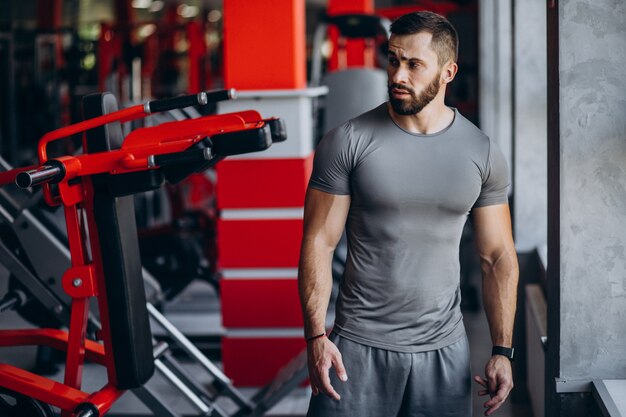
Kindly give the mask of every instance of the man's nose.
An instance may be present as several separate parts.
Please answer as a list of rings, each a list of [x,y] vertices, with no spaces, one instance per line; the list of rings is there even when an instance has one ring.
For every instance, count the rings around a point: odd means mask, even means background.
[[[400,84],[407,84],[408,82],[408,72],[401,64],[400,66],[393,68],[391,68],[391,70],[389,74],[390,81],[393,83]]]

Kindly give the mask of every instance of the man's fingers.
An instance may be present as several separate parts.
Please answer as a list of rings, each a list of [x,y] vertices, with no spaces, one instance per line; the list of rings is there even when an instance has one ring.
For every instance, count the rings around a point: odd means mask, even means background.
[[[324,372],[322,372],[320,376],[321,380],[321,385],[320,389],[325,393],[332,398],[336,400],[340,400],[340,395],[335,391],[330,382],[329,374],[327,368]]]
[[[323,393],[336,400],[340,400],[340,396],[336,390],[332,387],[330,376],[330,368],[332,367],[341,381],[346,381],[348,377],[342,361],[341,354],[332,342],[324,338],[321,338],[308,346],[308,359],[310,380],[313,394]]]
[[[503,402],[501,402],[489,408],[485,411],[484,415],[487,416],[491,415],[492,414],[499,409]]]
[[[508,385],[501,385],[496,394],[489,400],[483,406],[488,409],[485,413],[486,417],[499,409],[506,399],[511,389]]]
[[[486,388],[488,388],[487,381],[483,378],[477,375],[475,376],[474,377],[474,381]]]
[[[506,397],[501,398],[497,395],[496,395],[484,404],[484,407],[487,408],[485,415],[489,415],[498,410],[503,403],[506,398]]]
[[[334,361],[334,365],[337,375],[341,381],[345,382],[348,378],[348,376],[343,364],[341,357],[342,356],[337,356]]]
[[[487,374],[487,379],[488,387],[487,385],[488,390],[492,393],[496,393],[498,389],[498,379],[496,375],[491,375]]]
[[[318,395],[320,391],[318,387],[319,385],[319,380],[313,371],[313,369],[309,369],[309,374],[310,384],[312,391],[312,393],[314,396]]]
[[[491,408],[497,406],[502,403],[504,402],[504,398],[502,398],[498,396],[495,396],[493,397],[484,403],[484,408]]]
[[[499,403],[503,403],[506,399],[510,390],[508,387],[502,386],[500,388],[494,396],[488,401],[485,404],[486,407],[491,407]]]

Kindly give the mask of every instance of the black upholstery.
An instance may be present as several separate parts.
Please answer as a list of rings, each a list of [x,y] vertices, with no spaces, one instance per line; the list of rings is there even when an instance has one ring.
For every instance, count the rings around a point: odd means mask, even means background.
[[[149,380],[154,372],[153,349],[142,274],[133,200],[133,196],[119,196],[113,177],[120,177],[107,174],[101,174],[93,177],[95,193],[94,198],[94,212],[103,263],[115,366],[117,378],[117,386],[122,389],[131,389],[142,385]],[[123,134],[118,122],[87,131],[87,151],[91,153],[119,148],[123,140]],[[98,93],[87,96],[83,99],[83,113],[85,118],[91,118],[117,110],[117,101],[111,93]]]
[[[213,165],[216,161],[207,162],[205,161],[198,162],[175,164],[168,166],[162,167],[161,170],[168,183],[172,184],[176,184],[183,180],[195,172],[200,172],[206,170],[208,167]],[[208,138],[204,138],[203,140],[193,145],[190,149],[202,149],[210,145],[210,141]]]

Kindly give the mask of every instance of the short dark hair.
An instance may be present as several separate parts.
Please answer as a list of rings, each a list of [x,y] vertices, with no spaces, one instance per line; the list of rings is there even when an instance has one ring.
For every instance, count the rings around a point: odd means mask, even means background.
[[[438,56],[438,62],[440,66],[449,61],[456,62],[458,55],[458,35],[456,30],[452,24],[444,17],[438,14],[427,11],[407,13],[395,20],[391,25],[390,32],[396,35],[410,35],[425,32],[432,33],[431,46]]]

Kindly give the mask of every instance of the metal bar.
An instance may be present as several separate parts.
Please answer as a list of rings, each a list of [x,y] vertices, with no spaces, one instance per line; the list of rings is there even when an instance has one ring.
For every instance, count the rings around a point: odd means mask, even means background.
[[[204,105],[215,102],[227,100],[234,98],[236,94],[235,90],[231,88],[231,89],[208,91],[195,94],[156,100],[145,103],[145,109],[146,113],[159,112],[198,105]]]
[[[163,355],[164,355],[169,348],[168,344],[162,341],[155,344],[154,344],[153,351],[153,355],[154,359],[158,359]],[[154,343],[154,339],[153,342]]]
[[[193,390],[199,397],[203,397],[208,401],[212,402],[216,399],[217,395],[213,395],[209,392],[188,373],[173,356],[171,353],[166,353],[160,358],[164,363],[176,376]]]
[[[4,298],[0,301],[0,312],[7,310],[12,310],[18,308],[23,305],[26,299],[24,293],[13,291],[7,294],[6,294]],[[17,308],[16,306],[17,303]]]
[[[136,388],[132,390],[133,394],[145,405],[151,410],[155,417],[181,417],[181,415],[174,411],[168,406],[162,402],[158,395],[153,392],[148,386],[141,386],[143,387]]]
[[[8,270],[28,289],[30,293],[50,311],[54,313],[63,323],[70,323],[70,316],[69,311],[60,300],[57,299],[50,291],[12,252],[3,242],[0,242],[0,263]]]
[[[200,352],[198,348],[190,341],[150,303],[147,303],[147,308],[150,315],[166,332],[174,341],[181,348],[189,355],[198,362],[212,375],[220,382],[231,398],[238,406],[249,409],[253,408],[250,403],[239,391],[234,388],[231,380],[214,364],[204,355]]]
[[[68,345],[66,357],[66,364],[64,381],[65,385],[75,388],[80,389],[82,382],[83,367],[84,363],[86,338],[85,338],[89,308],[89,299],[85,297],[73,299],[69,332]]]
[[[185,336],[151,304],[147,302],[147,308],[150,315],[166,332],[174,341],[181,348],[188,354],[198,361],[207,371],[221,382],[225,384],[232,384],[232,382],[220,369],[201,353],[197,347]]]
[[[5,297],[0,304],[0,312],[2,312],[6,310],[12,310],[15,305],[19,300],[18,296],[12,295],[8,297]]]
[[[12,227],[24,251],[27,255],[34,270],[35,275],[47,279],[45,285],[48,290],[58,297],[64,308],[69,311],[71,300],[62,287],[62,282],[61,278],[66,270],[70,265],[70,251],[48,227],[57,227],[53,225],[46,226],[28,209],[22,209],[16,217]],[[88,319],[88,332],[91,334],[100,329],[100,323],[97,317],[97,310],[94,304]],[[38,199],[42,194],[35,194],[39,196],[26,202],[24,206],[31,206],[31,200]],[[65,233],[60,229],[58,233]],[[70,321],[63,321],[65,325]],[[30,289],[29,285],[25,286]]]
[[[272,382],[257,392],[252,399],[255,405],[251,413],[240,412],[235,416],[257,417],[262,416],[282,399],[290,392],[308,378],[308,369],[305,362],[288,380],[277,386]]]
[[[53,181],[59,178],[59,176],[63,174],[60,166],[54,166],[43,165],[33,170],[27,171],[23,171],[17,174],[16,179],[16,184],[21,188],[27,188],[43,184],[43,183]]]
[[[213,396],[199,383],[193,379],[185,369],[176,360],[171,353],[166,353],[162,359],[163,363],[186,385],[192,390],[194,391],[197,396],[210,404],[213,409],[213,414],[222,417],[228,417],[228,413],[221,409],[215,402],[217,395]]]
[[[212,414],[213,408],[209,406],[191,390],[160,360],[158,358],[155,362],[156,369],[157,369],[191,402],[199,411],[208,416]]]
[[[2,381],[2,387],[24,394],[30,397],[52,405],[63,410],[73,410],[80,404],[88,400],[88,393],[72,388],[53,380],[7,364],[0,364],[0,381]]]

